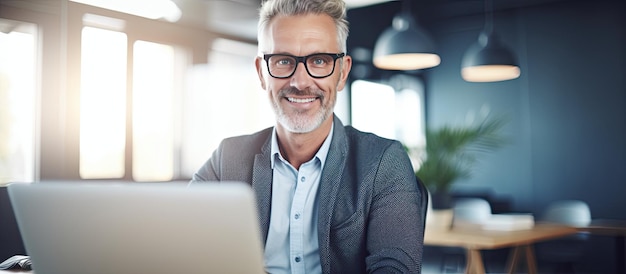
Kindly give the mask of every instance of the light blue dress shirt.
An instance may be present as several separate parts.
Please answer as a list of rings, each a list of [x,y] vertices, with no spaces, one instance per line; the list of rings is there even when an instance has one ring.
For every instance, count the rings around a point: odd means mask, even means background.
[[[273,172],[271,212],[269,229],[264,252],[264,256],[267,273],[322,273],[319,254],[318,229],[317,225],[318,213],[318,189],[324,164],[331,143],[333,131],[332,126],[330,133],[314,157],[309,161],[301,165],[298,171],[281,156],[279,148],[275,129],[272,135],[271,156],[271,164]]]

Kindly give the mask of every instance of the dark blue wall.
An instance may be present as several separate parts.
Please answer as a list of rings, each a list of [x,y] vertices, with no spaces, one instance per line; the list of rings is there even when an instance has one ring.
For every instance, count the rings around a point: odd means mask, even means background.
[[[580,199],[589,203],[594,218],[626,218],[626,149],[626,9],[623,1],[567,1],[541,6],[496,12],[495,30],[519,58],[522,74],[519,79],[494,83],[468,83],[460,78],[460,64],[462,56],[469,45],[475,41],[483,23],[481,16],[461,17],[439,22],[429,22],[429,26],[437,40],[443,64],[424,73],[427,84],[427,124],[434,127],[444,124],[464,122],[470,114],[478,115],[486,110],[495,115],[506,115],[510,120],[504,132],[511,137],[512,145],[485,157],[472,178],[456,183],[457,188],[489,187],[499,193],[513,197],[515,209],[538,213],[550,202],[557,199]]]

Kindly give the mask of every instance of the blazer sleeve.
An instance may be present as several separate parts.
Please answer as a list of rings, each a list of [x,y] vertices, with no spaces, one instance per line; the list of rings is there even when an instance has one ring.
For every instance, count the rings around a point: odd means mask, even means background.
[[[368,221],[367,246],[370,255],[366,258],[367,273],[420,273],[423,249],[424,221],[422,206],[422,193],[408,156],[399,142],[394,142],[385,151],[382,156],[374,180],[372,202]]]

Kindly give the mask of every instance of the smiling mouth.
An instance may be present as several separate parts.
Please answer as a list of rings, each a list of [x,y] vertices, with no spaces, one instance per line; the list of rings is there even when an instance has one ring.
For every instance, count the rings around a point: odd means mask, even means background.
[[[309,103],[314,101],[318,99],[316,98],[299,98],[287,97],[287,99],[289,102],[296,103]]]

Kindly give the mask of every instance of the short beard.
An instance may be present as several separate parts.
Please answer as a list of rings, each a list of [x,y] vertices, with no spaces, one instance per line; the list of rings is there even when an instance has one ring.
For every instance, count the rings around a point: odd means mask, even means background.
[[[322,123],[332,115],[336,100],[329,100],[326,105],[324,92],[320,90],[314,90],[308,89],[303,91],[293,88],[288,88],[280,90],[275,100],[272,100],[272,105],[277,118],[277,122],[281,124],[287,131],[294,133],[308,133],[320,127]],[[287,114],[280,104],[281,100],[291,94],[304,95],[312,95],[318,98],[321,104],[321,109],[311,117],[305,113],[296,111]]]

